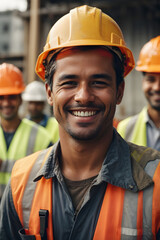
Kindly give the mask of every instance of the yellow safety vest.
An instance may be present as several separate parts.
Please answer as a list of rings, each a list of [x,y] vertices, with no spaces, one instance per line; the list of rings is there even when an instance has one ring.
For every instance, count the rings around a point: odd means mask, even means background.
[[[23,119],[17,129],[14,135],[8,150],[6,144],[5,139],[2,128],[0,126],[0,157],[3,161],[3,162],[0,169],[0,198],[1,198],[5,187],[9,180],[12,168],[16,160],[17,160],[37,151],[47,148],[51,140],[46,130],[42,127],[27,119]]]
[[[50,117],[47,122],[47,123],[46,127],[45,127],[49,134],[53,143],[56,143],[58,141],[59,137],[59,129],[57,120],[53,117]]]
[[[147,137],[146,128],[146,124],[145,120],[147,112],[147,108],[145,107],[140,113],[134,116],[133,116],[121,121],[118,125],[117,130],[122,137],[127,141],[134,143],[138,145],[145,146],[147,146]]]

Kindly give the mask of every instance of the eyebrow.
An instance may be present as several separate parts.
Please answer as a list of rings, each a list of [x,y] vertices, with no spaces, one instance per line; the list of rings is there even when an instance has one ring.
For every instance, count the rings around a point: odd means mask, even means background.
[[[64,74],[60,76],[58,80],[61,81],[69,79],[76,79],[77,77],[77,75],[73,74]]]
[[[90,76],[90,78],[95,79],[104,79],[108,81],[111,81],[112,79],[112,78],[109,74],[103,73],[97,73],[99,74],[94,74]],[[58,81],[59,79],[59,82],[69,79],[73,79],[73,80],[78,78],[78,75],[74,74],[63,74],[59,77]]]
[[[97,79],[99,78],[109,80],[111,81],[112,79],[113,78],[109,75],[105,73],[102,73],[98,74],[94,74],[93,73],[92,78]]]

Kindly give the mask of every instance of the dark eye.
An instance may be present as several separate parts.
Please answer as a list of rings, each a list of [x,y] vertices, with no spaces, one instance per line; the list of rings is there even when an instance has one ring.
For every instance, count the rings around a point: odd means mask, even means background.
[[[61,86],[68,87],[73,87],[77,86],[77,82],[75,81],[64,81],[66,82],[62,82],[61,85]]]
[[[153,83],[155,80],[155,78],[151,76],[147,76],[149,77],[146,77],[146,81],[149,82]]]
[[[11,100],[13,100],[17,99],[17,95],[10,95],[7,97]]]
[[[108,85],[106,81],[102,81],[98,80],[97,81],[93,81],[92,84],[93,86],[98,87],[104,87]]]

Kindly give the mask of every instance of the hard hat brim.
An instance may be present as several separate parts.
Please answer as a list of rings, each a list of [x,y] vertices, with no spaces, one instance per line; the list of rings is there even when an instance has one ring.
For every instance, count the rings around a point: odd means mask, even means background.
[[[0,93],[1,97],[3,95],[17,95],[22,93],[25,89],[25,87],[16,89],[8,88],[4,88],[1,90],[0,88]]]
[[[127,75],[135,66],[134,58],[132,53],[130,49],[124,46],[120,47],[119,45],[108,44],[106,45],[106,42],[104,41],[101,42],[99,41],[92,40],[92,42],[84,41],[81,42],[81,44],[79,40],[78,43],[74,42],[70,42],[72,43],[65,45],[64,43],[61,47],[57,48],[52,48],[41,53],[38,57],[36,64],[35,71],[38,76],[44,81],[45,79],[45,68],[43,64],[43,62],[47,57],[49,53],[50,52],[55,50],[60,49],[67,47],[82,46],[113,46],[118,47],[121,51],[123,55],[124,53],[126,57],[127,55],[129,59],[130,57],[130,61],[128,65],[124,66],[124,77],[127,76]],[[53,54],[54,56],[54,53]]]

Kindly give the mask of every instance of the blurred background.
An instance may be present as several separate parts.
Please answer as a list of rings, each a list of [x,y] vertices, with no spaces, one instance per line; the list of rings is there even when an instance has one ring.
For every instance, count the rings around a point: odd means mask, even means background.
[[[0,0],[0,63],[6,62],[14,64],[22,70],[24,78],[26,84],[35,80],[39,80],[34,70],[37,57],[43,49],[49,31],[52,25],[63,15],[69,12],[69,10],[77,6],[86,4],[100,8],[114,19],[121,28],[127,45],[132,51],[136,62],[138,59],[139,53],[143,45],[151,39],[160,34],[160,0],[154,0],[98,0],[91,1],[79,0]],[[138,113],[146,103],[141,88],[142,77],[140,73],[134,70],[125,79],[126,85],[124,97],[122,103],[117,108],[116,117],[120,120],[128,116]]]

